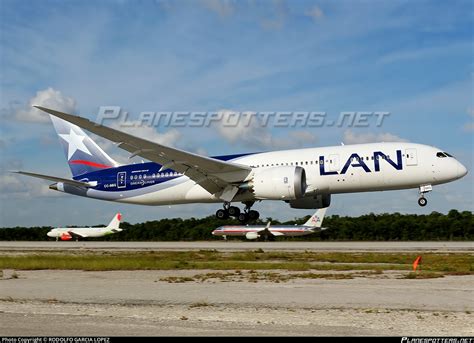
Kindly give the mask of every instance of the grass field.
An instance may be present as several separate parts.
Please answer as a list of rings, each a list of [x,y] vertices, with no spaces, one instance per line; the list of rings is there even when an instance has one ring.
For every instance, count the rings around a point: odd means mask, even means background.
[[[308,252],[266,252],[259,250],[248,252],[220,252],[212,250],[200,250],[202,251],[165,252],[107,253],[102,252],[60,253],[49,253],[41,252],[23,255],[6,255],[0,256],[0,269],[29,270],[46,270],[51,269],[97,271],[118,270],[208,270],[231,271],[262,271],[283,270],[295,272],[330,271],[368,271],[380,273],[386,271],[398,271],[405,272],[407,278],[441,277],[445,275],[468,275],[474,273],[474,255],[465,253],[444,254],[440,253],[427,253],[422,255],[421,272],[412,273],[412,264],[418,255],[412,254],[378,253],[330,253]],[[322,275],[315,273],[307,273],[299,277],[316,278]],[[344,277],[332,275],[335,279]]]

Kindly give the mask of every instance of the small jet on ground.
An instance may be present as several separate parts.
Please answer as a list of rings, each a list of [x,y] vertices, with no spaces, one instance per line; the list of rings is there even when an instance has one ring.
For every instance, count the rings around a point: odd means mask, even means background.
[[[227,236],[244,236],[250,240],[257,239],[261,237],[265,238],[283,236],[303,236],[328,229],[322,227],[322,224],[327,208],[328,207],[317,210],[311,218],[307,222],[302,225],[281,225],[271,226],[271,222],[269,221],[266,226],[262,225],[232,225],[222,226],[216,229],[211,233],[215,236],[223,236],[225,240]]]
[[[49,237],[56,238],[56,241],[61,240],[72,240],[74,236],[78,240],[79,238],[100,237],[107,235],[113,234],[124,230],[119,228],[120,222],[122,217],[120,213],[117,213],[108,225],[109,226],[96,228],[94,227],[70,228],[55,228],[48,232],[47,235]]]

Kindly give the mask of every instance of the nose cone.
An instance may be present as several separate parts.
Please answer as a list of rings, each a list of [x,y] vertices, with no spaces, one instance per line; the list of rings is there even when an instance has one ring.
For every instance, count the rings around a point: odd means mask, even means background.
[[[458,178],[461,178],[465,176],[468,172],[467,168],[462,164],[458,162],[457,173]]]

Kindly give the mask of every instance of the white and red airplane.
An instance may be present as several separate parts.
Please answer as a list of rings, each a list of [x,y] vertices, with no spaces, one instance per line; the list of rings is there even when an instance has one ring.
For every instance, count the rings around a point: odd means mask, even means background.
[[[122,218],[121,214],[117,213],[111,221],[106,227],[92,227],[70,228],[55,228],[48,232],[47,235],[49,237],[56,238],[56,240],[72,240],[74,236],[76,239],[83,238],[97,237],[101,237],[119,232],[124,230],[119,228],[120,222]]]
[[[250,240],[256,239],[262,237],[268,238],[268,237],[291,236],[299,236],[308,235],[320,231],[326,230],[328,228],[323,228],[322,224],[327,208],[320,208],[309,219],[308,221],[301,225],[279,225],[271,226],[271,222],[268,222],[267,225],[230,225],[222,226],[212,231],[212,235],[221,236],[225,239],[229,236],[244,236]]]
[[[288,203],[292,208],[313,209],[329,207],[332,194],[394,190],[414,188],[419,189],[419,206],[428,204],[424,194],[432,190],[432,186],[457,180],[467,174],[467,169],[455,158],[441,149],[432,146],[403,142],[358,144],[209,157],[200,155],[157,143],[95,123],[85,118],[42,107],[35,106],[49,114],[63,146],[72,174],[71,179],[20,171],[18,173],[53,181],[50,189],[90,198],[126,203],[148,205],[164,205],[194,203],[222,203],[224,207],[216,212],[216,216],[222,219],[233,216],[244,222],[250,219],[258,219],[260,213],[250,209],[256,201],[276,200]],[[140,156],[150,161],[139,164],[120,165],[105,153],[82,129],[89,131],[114,142],[121,148],[131,153],[131,157]],[[245,205],[243,212],[237,207],[230,204],[240,202]]]

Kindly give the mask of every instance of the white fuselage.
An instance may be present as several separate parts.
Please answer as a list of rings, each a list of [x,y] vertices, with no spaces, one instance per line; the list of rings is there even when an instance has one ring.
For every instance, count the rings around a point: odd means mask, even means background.
[[[252,167],[253,174],[272,168],[284,166],[298,166],[304,168],[306,175],[307,191],[306,195],[380,191],[415,188],[425,185],[436,185],[452,181],[462,177],[467,173],[466,168],[453,157],[438,157],[437,153],[443,150],[430,146],[411,143],[397,142],[395,143],[375,143],[289,150],[251,154],[230,160],[229,162]],[[178,174],[180,176],[165,182],[158,182],[158,178],[144,167],[140,172],[140,180],[143,176],[143,188],[128,190],[112,189],[112,185],[109,191],[90,188],[86,193],[76,194],[99,199],[146,205],[164,205],[188,203],[223,202],[218,196],[211,194],[184,175]],[[246,201],[259,200],[250,193],[239,194],[231,201]],[[135,167],[140,168],[139,163]]]
[[[217,236],[245,236],[249,233],[257,233],[262,231],[267,226],[257,225],[237,225],[235,226],[229,225],[220,227],[213,231],[212,230],[212,235]],[[268,227],[268,231],[274,235],[283,236],[302,236],[311,234],[315,232],[320,229],[315,227],[292,225],[276,225],[269,228]]]
[[[112,234],[119,231],[123,231],[120,229],[115,229],[115,230],[106,227],[100,228],[82,227],[84,228],[57,228],[53,229],[47,233],[47,237],[57,238],[61,238],[64,234],[68,235],[72,233],[82,237],[102,237],[106,235]]]

